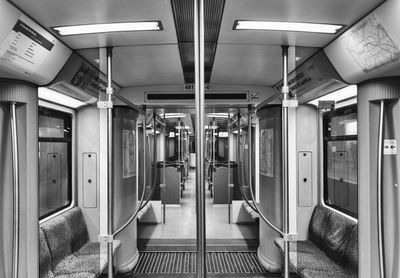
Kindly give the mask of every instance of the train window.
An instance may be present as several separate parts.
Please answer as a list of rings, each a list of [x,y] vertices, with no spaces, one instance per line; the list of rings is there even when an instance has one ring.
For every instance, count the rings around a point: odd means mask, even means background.
[[[344,108],[325,113],[323,117],[324,144],[324,200],[325,204],[332,207],[353,217],[357,218],[358,214],[358,183],[357,179],[358,167],[357,123],[357,116],[356,105]]]
[[[62,112],[42,107],[39,107],[39,212],[40,220],[70,205],[72,201],[72,177],[71,173],[72,165],[72,115],[67,113]]]

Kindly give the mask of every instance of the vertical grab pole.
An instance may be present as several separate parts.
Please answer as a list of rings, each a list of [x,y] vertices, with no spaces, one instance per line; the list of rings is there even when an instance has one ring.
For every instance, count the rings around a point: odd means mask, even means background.
[[[180,175],[180,185],[179,183],[180,188],[180,192],[182,192],[183,186],[183,176],[181,164],[181,150],[182,152],[181,145],[181,134],[182,136],[181,129],[181,120],[182,119],[178,118],[178,153],[178,167]]]
[[[384,126],[383,128],[384,120],[384,113],[385,107],[384,102],[382,99],[380,102],[379,131],[378,132],[377,167],[377,216],[378,238],[378,246],[379,262],[380,278],[386,278],[385,267],[384,241],[383,228],[384,223],[383,222],[383,210],[382,203],[383,205],[382,184],[382,158],[383,146]]]
[[[20,195],[19,180],[19,164],[18,143],[17,130],[16,107],[16,103],[12,102],[10,105],[10,109],[11,135],[12,145],[13,177],[13,195],[14,199],[13,204],[13,249],[12,272],[13,278],[18,278],[19,258],[19,242],[20,218],[20,208],[19,199]]]
[[[240,138],[241,134],[240,129],[240,122],[241,120],[240,111],[238,111],[237,120],[237,140],[236,144],[237,158],[237,176],[238,186],[240,187],[242,186],[241,181],[241,167],[240,163],[241,158],[240,153]]]
[[[157,170],[158,172],[157,163],[157,147],[156,132],[156,128],[157,122],[156,120],[157,116],[154,109],[153,110],[153,154],[153,170],[154,172],[152,176],[152,185],[155,186],[156,186],[157,180]],[[164,210],[164,205],[163,208]]]
[[[289,231],[289,186],[288,179],[289,181],[288,160],[288,110],[287,103],[289,95],[288,78],[288,46],[282,46],[283,70],[283,82],[282,93],[283,97],[282,102],[282,170],[283,192],[283,233],[288,235]],[[289,241],[285,240],[284,243],[284,277],[289,278]]]
[[[205,192],[204,169],[204,99],[205,91],[204,84],[205,80],[204,71],[204,0],[194,0],[194,33],[195,63],[195,96],[196,118],[196,161],[197,165],[196,170],[196,204],[197,244],[197,259],[196,263],[197,269],[197,277],[201,278],[206,277],[206,234],[205,211]]]
[[[146,165],[147,161],[146,156],[146,146],[147,142],[146,128],[146,107],[143,107],[143,190],[147,191],[146,190],[147,186],[146,185],[147,181],[146,174],[147,176]],[[145,191],[144,193],[146,193]]]
[[[166,205],[165,201],[166,187],[166,166],[167,148],[166,126],[167,125],[163,126],[164,148],[164,152],[163,169],[163,187],[164,185],[163,194],[163,224],[165,224],[166,220]],[[165,112],[163,117],[164,121],[164,123],[166,123],[165,116]]]
[[[107,206],[108,216],[107,229],[108,237],[107,244],[108,274],[108,278],[113,278],[113,241],[112,237],[110,237],[113,233],[113,139],[113,123],[112,108],[113,110],[112,101],[113,90],[112,85],[112,48],[108,46],[106,50],[107,62],[107,87],[106,91],[107,97],[107,137],[107,151],[108,155],[107,155],[108,189],[108,195]]]
[[[212,161],[213,165],[211,174],[212,176],[212,180],[211,195],[213,198],[213,192],[215,184],[215,179],[216,163],[215,158],[216,160],[216,154],[215,156],[216,150],[216,144],[215,146],[216,140],[216,128],[215,130],[216,125],[215,121],[215,117],[213,117],[212,126]]]
[[[165,224],[166,220],[166,206],[165,202],[166,186],[166,165],[167,147],[166,130],[166,126],[167,125],[163,126],[164,148],[164,152],[163,169],[163,224]],[[164,123],[166,123],[165,116],[165,111],[164,114]]]
[[[228,164],[228,222],[230,225],[231,221],[231,181],[231,174],[230,155],[230,118],[230,114],[228,111],[228,122],[227,126],[228,138],[228,160],[227,158]]]
[[[251,106],[249,103],[248,108],[248,183],[251,196],[252,200],[256,201],[255,200],[252,187],[252,133],[251,126],[252,122],[251,115]]]

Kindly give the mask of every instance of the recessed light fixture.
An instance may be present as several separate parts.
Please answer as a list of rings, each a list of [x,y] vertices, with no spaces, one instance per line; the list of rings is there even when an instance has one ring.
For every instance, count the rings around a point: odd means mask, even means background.
[[[162,118],[166,117],[164,118],[185,118],[186,116],[186,114],[182,113],[167,113],[163,114],[160,114],[160,117]]]
[[[233,28],[235,30],[259,30],[282,31],[307,32],[324,33],[334,34],[338,32],[344,26],[342,25],[334,24],[314,23],[290,22],[265,21],[238,20],[235,20]]]
[[[76,109],[82,106],[86,105],[86,103],[66,95],[53,90],[49,89],[45,87],[39,87],[38,92],[38,96],[40,99],[55,103],[60,105],[65,106]]]
[[[350,85],[343,88],[313,100],[307,103],[317,106],[319,101],[335,101],[335,108],[338,108],[346,106],[357,103],[357,85]]]
[[[64,36],[72,35],[89,34],[99,33],[118,32],[141,31],[155,31],[162,30],[162,25],[161,21],[145,21],[141,22],[134,22],[112,23],[90,24],[67,26],[52,27],[59,35]]]
[[[179,130],[182,129],[190,129],[190,127],[185,125],[180,125],[182,126],[175,126],[175,128]]]
[[[227,113],[209,113],[208,112],[207,117],[214,118],[228,118],[229,114]]]

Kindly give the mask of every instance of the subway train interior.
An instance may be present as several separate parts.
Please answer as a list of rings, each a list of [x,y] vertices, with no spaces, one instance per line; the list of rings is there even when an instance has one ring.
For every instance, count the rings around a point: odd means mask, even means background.
[[[400,199],[399,184],[400,158],[397,144],[400,134],[400,0],[112,0],[0,0],[0,278],[187,277],[400,278]]]

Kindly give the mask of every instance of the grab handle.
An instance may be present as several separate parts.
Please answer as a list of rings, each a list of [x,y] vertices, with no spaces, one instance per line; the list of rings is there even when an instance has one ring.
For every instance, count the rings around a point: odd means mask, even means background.
[[[383,99],[380,102],[379,126],[378,131],[378,138],[377,161],[377,217],[378,239],[378,246],[379,262],[380,278],[386,278],[385,271],[385,257],[384,252],[385,248],[384,244],[383,225],[383,209],[382,205],[383,201],[382,188],[382,167],[383,137],[383,133],[384,129],[383,125],[384,121],[384,110],[385,108]]]
[[[16,103],[12,102],[10,105],[10,112],[11,132],[12,150],[12,154],[13,168],[12,166],[13,174],[13,196],[14,200],[13,205],[13,253],[12,268],[13,278],[18,278],[19,254],[19,235],[20,225],[19,221],[20,211],[19,197],[20,193],[19,182],[19,165],[18,144],[17,131],[16,108]]]

